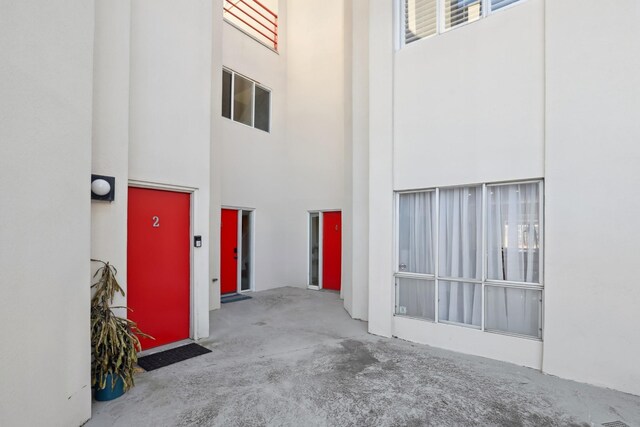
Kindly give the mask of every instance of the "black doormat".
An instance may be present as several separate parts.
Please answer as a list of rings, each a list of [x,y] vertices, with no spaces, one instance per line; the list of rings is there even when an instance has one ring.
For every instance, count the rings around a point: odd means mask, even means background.
[[[253,297],[249,297],[251,296],[236,293],[235,294],[225,295],[221,297],[221,302],[222,304],[250,299]]]
[[[160,368],[179,362],[201,355],[212,352],[210,350],[197,344],[192,343],[186,345],[146,356],[142,357],[138,359],[138,365],[147,371],[151,371]]]

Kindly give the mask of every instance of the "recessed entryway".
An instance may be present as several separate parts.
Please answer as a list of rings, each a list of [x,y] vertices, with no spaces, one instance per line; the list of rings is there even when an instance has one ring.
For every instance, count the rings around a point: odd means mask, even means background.
[[[127,282],[127,304],[131,310],[128,314],[129,319],[133,320],[144,333],[154,336],[155,340],[141,338],[141,345],[143,350],[189,338],[190,332],[190,275],[191,255],[190,251],[191,193],[129,187],[128,194]]]
[[[342,232],[341,211],[313,211],[309,213],[309,236],[308,259],[309,272],[308,273],[308,287],[312,289],[324,289],[340,291],[341,287],[341,238]]]
[[[221,214],[221,244],[220,251],[221,273],[220,279],[221,295],[251,291],[253,287],[253,241],[254,211],[250,209],[228,208],[223,208]]]

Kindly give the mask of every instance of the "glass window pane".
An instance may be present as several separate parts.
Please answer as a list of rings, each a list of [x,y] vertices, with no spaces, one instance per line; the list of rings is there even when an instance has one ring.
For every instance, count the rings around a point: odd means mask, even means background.
[[[251,126],[252,126],[253,95],[253,82],[242,77],[236,74],[234,80],[234,103],[233,119],[238,122]]]
[[[231,86],[232,76],[230,72],[223,70],[222,89],[222,116],[227,118],[231,118]]]
[[[445,16],[445,28],[448,29],[469,22],[479,19],[482,15],[482,4],[481,0],[444,0]]]
[[[405,0],[405,32],[404,37],[407,44],[419,39],[430,36],[435,34],[437,30],[436,20],[437,14],[437,5],[436,0]]]
[[[255,87],[255,110],[254,127],[264,131],[269,132],[270,116],[270,92],[267,90],[257,85]]]
[[[491,10],[494,11],[511,4],[515,3],[521,0],[491,0]]]
[[[431,320],[435,320],[435,284],[433,280],[423,280],[404,278],[397,278],[397,291],[396,314],[403,315]]]
[[[435,274],[434,261],[435,197],[433,192],[422,192],[418,193],[404,194],[399,195],[399,238],[398,271],[431,274]]]
[[[241,223],[242,237],[241,272],[241,290],[249,290],[251,281],[251,262],[252,264],[251,255],[251,212],[243,211],[242,214],[242,225]]]
[[[494,186],[488,186],[487,236],[488,268],[487,275],[488,279],[539,283],[540,235],[540,187],[538,183],[528,184],[518,184]]]
[[[486,310],[485,327],[488,330],[494,330],[520,334],[541,338],[541,301],[542,293],[538,290],[511,288],[504,287],[486,286],[485,289]]]
[[[481,279],[482,271],[482,252],[480,248],[482,241],[482,187],[463,187],[440,190],[439,221],[439,277],[447,277],[477,279]]]
[[[310,268],[309,275],[309,286],[319,286],[319,245],[320,241],[319,230],[319,213],[310,213],[310,227],[309,234],[310,232],[309,251],[309,264]]]
[[[481,326],[482,306],[482,284],[458,282],[439,281],[439,320],[445,322],[452,322],[480,327]]]

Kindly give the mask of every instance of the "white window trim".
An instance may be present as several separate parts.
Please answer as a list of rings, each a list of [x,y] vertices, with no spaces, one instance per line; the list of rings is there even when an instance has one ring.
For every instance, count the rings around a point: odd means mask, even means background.
[[[484,332],[510,336],[537,341],[544,341],[544,309],[545,305],[544,274],[544,179],[519,180],[490,183],[444,186],[433,188],[396,191],[394,199],[394,271],[393,278],[395,290],[394,313],[392,315],[426,322],[460,326],[478,330]],[[535,182],[539,187],[539,228],[540,232],[539,255],[539,283],[523,282],[489,279],[487,277],[488,260],[486,231],[488,226],[487,205],[487,187],[520,184],[530,184]],[[481,279],[439,277],[439,239],[440,233],[438,228],[440,211],[439,207],[440,195],[440,189],[467,187],[482,187],[482,205],[481,209],[482,225],[482,238],[481,246],[482,254]],[[399,259],[400,195],[424,192],[434,192],[435,202],[435,221],[434,256],[434,274],[415,273],[398,271]],[[535,290],[541,293],[539,326],[540,330],[539,337],[497,330],[487,329],[485,325],[486,309],[486,303],[485,298],[486,286]],[[481,299],[481,323],[480,327],[448,321],[439,320],[439,281],[473,283],[482,285]],[[398,278],[422,280],[432,280],[435,284],[435,305],[434,320],[398,314],[399,289]]]

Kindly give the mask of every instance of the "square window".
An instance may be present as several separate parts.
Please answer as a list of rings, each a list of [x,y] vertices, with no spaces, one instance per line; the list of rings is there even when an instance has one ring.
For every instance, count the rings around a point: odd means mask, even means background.
[[[542,292],[539,290],[492,286],[485,286],[486,313],[485,320],[485,329],[499,331],[541,338],[541,304]]]
[[[445,24],[445,29],[453,28],[453,27],[477,20],[482,16],[482,4],[481,0],[444,0]]]
[[[405,316],[421,318],[429,320],[435,320],[435,284],[433,280],[424,280],[408,278],[397,278],[397,291],[396,314]]]
[[[438,285],[439,293],[439,321],[450,322],[477,327],[481,327],[482,311],[482,285],[478,283],[457,282],[449,281],[439,281]]]

